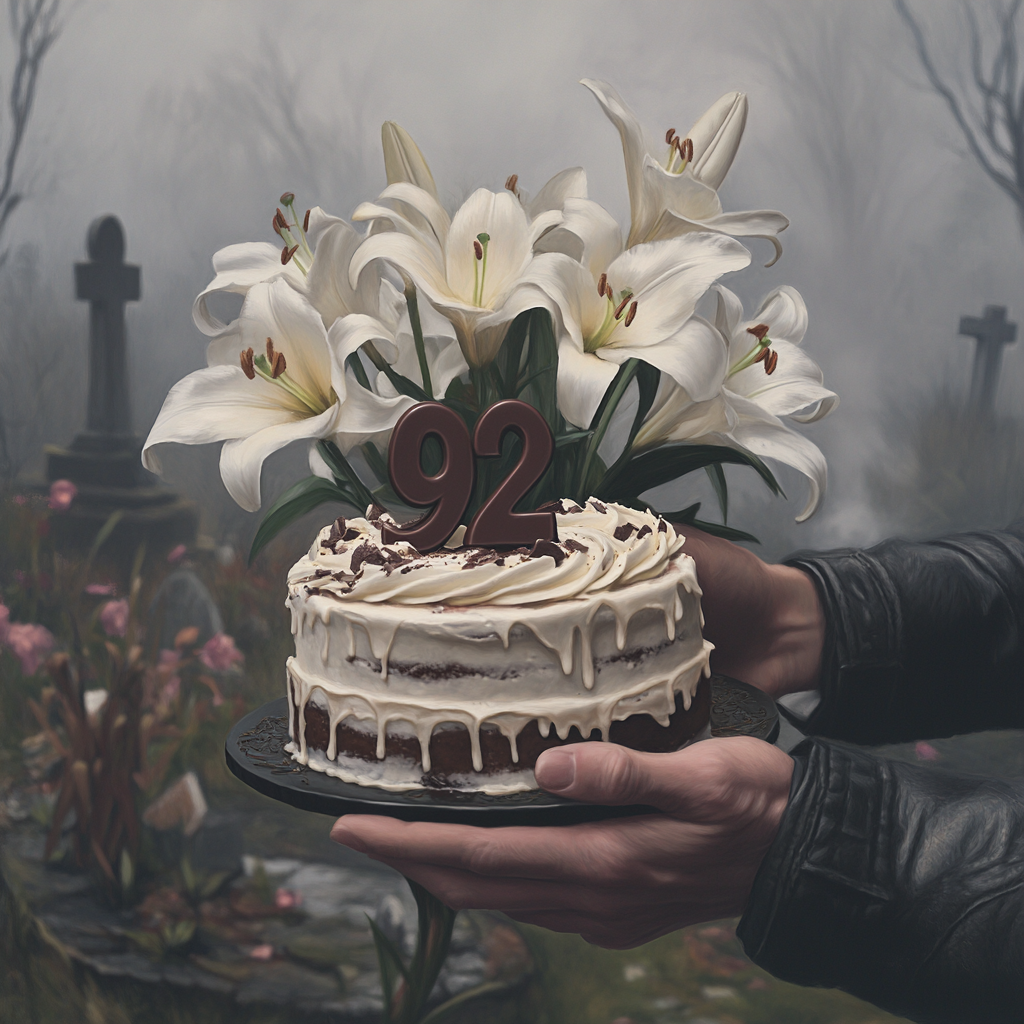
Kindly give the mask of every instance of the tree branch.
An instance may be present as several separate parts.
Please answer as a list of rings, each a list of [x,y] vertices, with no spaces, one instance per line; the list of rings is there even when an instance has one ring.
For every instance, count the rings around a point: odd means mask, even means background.
[[[987,175],[1014,201],[1020,211],[1024,210],[1024,183],[1014,167],[1014,178],[1009,177],[993,163],[964,112],[960,102],[953,90],[941,77],[932,59],[922,28],[910,10],[906,0],[893,0],[896,10],[911,32],[919,60],[933,89],[944,99],[970,150]],[[1014,0],[1003,21],[1004,36],[1008,25],[1011,35],[1013,31],[1013,22],[1020,5],[1020,0]],[[1006,61],[1005,38],[993,66],[994,79],[991,86],[995,90],[997,77],[1003,73],[999,64]],[[997,139],[998,126],[993,123],[992,132],[984,131],[982,136],[992,145],[992,139]],[[997,156],[1009,159],[1000,152],[998,145],[993,145]],[[1003,105],[1003,96],[997,95],[995,99],[998,105]],[[979,86],[984,95],[989,87],[983,84]],[[1019,141],[1011,138],[1011,142],[1016,150]],[[1012,125],[1004,125],[1008,132],[1012,130]]]

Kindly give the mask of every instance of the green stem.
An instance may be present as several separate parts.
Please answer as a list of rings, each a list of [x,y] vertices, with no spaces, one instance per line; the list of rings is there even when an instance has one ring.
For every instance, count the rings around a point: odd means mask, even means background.
[[[620,369],[619,374],[597,415],[597,422],[590,425],[593,435],[589,442],[577,482],[576,493],[576,500],[585,501],[588,496],[582,493],[586,487],[592,464],[597,455],[597,451],[606,433],[616,409],[638,369],[641,361],[636,358],[630,358]]]
[[[327,440],[319,440],[317,444],[318,450],[335,476],[343,483],[352,487],[352,492],[361,504],[363,510],[375,503],[373,496],[369,490],[360,479],[335,443]]]
[[[425,348],[421,324],[418,309],[418,298],[415,286],[410,283],[405,290],[405,294],[421,375],[424,392],[433,400],[434,394]]]

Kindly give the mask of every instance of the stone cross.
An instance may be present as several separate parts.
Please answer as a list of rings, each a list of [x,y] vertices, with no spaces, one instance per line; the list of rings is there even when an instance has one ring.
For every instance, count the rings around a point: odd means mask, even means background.
[[[1017,335],[1017,324],[1006,320],[1007,307],[986,305],[982,318],[966,316],[960,318],[959,334],[975,338],[976,344],[970,395],[970,406],[978,412],[988,413],[992,411],[998,383],[1003,347],[1014,342]]]
[[[106,448],[131,443],[131,412],[128,387],[124,306],[127,301],[137,301],[140,297],[140,267],[124,263],[125,242],[123,229],[117,217],[108,214],[93,221],[88,232],[86,248],[91,262],[75,263],[76,298],[90,302],[90,347],[88,407],[86,429]]]

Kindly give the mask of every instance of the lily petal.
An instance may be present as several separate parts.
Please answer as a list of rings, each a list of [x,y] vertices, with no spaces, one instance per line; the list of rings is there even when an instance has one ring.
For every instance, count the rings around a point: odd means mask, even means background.
[[[645,237],[648,230],[657,218],[658,211],[651,207],[645,194],[643,175],[644,162],[648,152],[648,146],[642,126],[632,111],[612,86],[600,80],[582,79],[581,83],[593,93],[606,115],[619,132],[624,152],[625,166],[631,213],[631,236]]]
[[[339,219],[321,232],[316,242],[315,256],[306,281],[310,301],[320,314],[325,327],[329,327],[336,319],[354,312],[375,314],[379,289],[379,276],[369,272],[360,275],[359,282],[354,289],[350,284],[347,271],[352,257],[362,240],[348,223]]]
[[[722,213],[704,220],[698,220],[667,209],[663,214],[658,230],[659,237],[667,237],[687,231],[717,231],[737,237],[756,237],[765,239],[771,242],[775,250],[774,257],[764,266],[771,267],[782,255],[782,246],[777,237],[789,224],[789,220],[781,212],[768,210]]]
[[[734,395],[730,399],[739,416],[739,421],[730,433],[733,439],[744,448],[760,457],[773,459],[795,468],[808,479],[810,490],[806,505],[796,518],[797,523],[809,518],[819,506],[827,484],[827,465],[823,454],[810,440],[787,427],[780,420],[763,410],[759,404]]]
[[[687,320],[672,336],[659,344],[633,347],[622,345],[598,350],[601,358],[620,364],[631,358],[640,358],[672,377],[686,391],[694,402],[711,400],[719,391],[728,368],[728,347],[725,339],[717,329],[704,319],[695,316]]]
[[[770,327],[770,338],[775,339],[783,339],[798,345],[805,335],[808,325],[808,311],[805,303],[799,292],[791,286],[781,286],[766,296],[754,317],[754,323],[767,323]]]
[[[551,178],[524,206],[529,219],[533,220],[544,212],[561,210],[568,199],[585,199],[587,195],[587,176],[583,167],[573,167],[562,171]]]
[[[284,354],[289,376],[304,389],[327,405],[331,404],[330,396],[326,392],[331,376],[330,354],[326,344],[322,319],[310,302],[301,295],[285,281],[279,279],[254,286],[247,295],[239,315],[239,325],[244,346],[251,346],[256,353],[262,352],[269,334],[276,349]]]
[[[381,131],[385,168],[388,183],[409,182],[437,198],[437,189],[428,164],[415,142],[406,130],[393,121],[384,121]]]
[[[822,386],[823,375],[817,364],[800,348],[786,341],[779,340],[772,343],[772,347],[778,354],[777,367],[771,375],[764,373],[763,364],[755,364],[736,373],[729,378],[728,389],[755,401],[767,411],[778,417],[789,416],[800,422],[813,422],[829,414],[839,403],[838,395]]]
[[[226,488],[233,499],[246,511],[257,511],[261,505],[260,478],[263,461],[271,454],[296,440],[325,437],[331,434],[338,414],[338,407],[336,403],[320,415],[266,427],[246,437],[226,441],[221,450],[220,471]]]
[[[304,276],[293,263],[282,265],[280,249],[271,244],[253,242],[230,245],[216,252],[213,257],[214,278],[196,298],[193,307],[193,320],[200,331],[209,336],[216,336],[229,327],[208,309],[207,299],[210,295],[221,292],[245,295],[253,285],[283,275],[299,288],[304,288]]]
[[[701,117],[688,133],[694,149],[693,160],[689,168],[694,177],[715,190],[719,189],[731,166],[741,140],[747,119],[747,99],[744,93],[730,92],[719,98]]]
[[[557,399],[559,408],[566,420],[578,428],[584,429],[588,427],[608,387],[618,371],[617,366],[596,356],[584,353],[568,342],[562,342],[558,349],[557,380]]]

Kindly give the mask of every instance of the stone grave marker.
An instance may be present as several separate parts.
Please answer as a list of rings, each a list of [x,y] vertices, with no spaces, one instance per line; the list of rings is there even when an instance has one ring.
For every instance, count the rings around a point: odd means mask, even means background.
[[[195,540],[197,517],[195,506],[162,486],[140,465],[141,439],[132,432],[124,304],[141,299],[141,268],[124,262],[125,240],[121,222],[110,214],[93,220],[87,234],[88,261],[75,264],[76,297],[90,303],[88,407],[85,430],[79,433],[68,448],[47,447],[47,480],[69,479],[79,492],[70,509],[53,523],[63,541],[87,547],[114,511],[122,514],[107,544],[110,550],[122,553],[130,562],[138,545],[145,542],[152,551]]]
[[[958,334],[976,338],[976,345],[971,382],[970,405],[975,411],[987,415],[992,413],[999,377],[1003,347],[1014,342],[1017,335],[1017,324],[1006,320],[1006,307],[986,305],[982,318],[967,316],[961,317]]]

